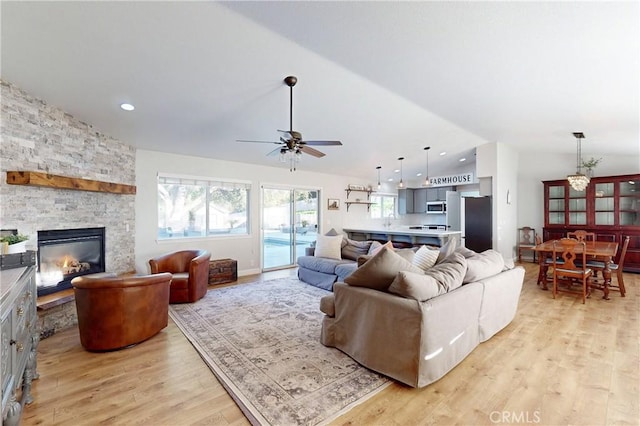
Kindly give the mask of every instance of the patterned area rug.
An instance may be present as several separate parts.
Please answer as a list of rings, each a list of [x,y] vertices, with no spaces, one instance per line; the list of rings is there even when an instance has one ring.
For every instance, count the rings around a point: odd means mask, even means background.
[[[319,311],[319,301],[327,292],[292,278],[283,278],[267,281],[209,290],[204,298],[193,304],[170,305],[170,315],[241,408],[252,424],[271,425],[315,425],[327,423],[373,395],[388,385],[390,380],[361,366],[339,350],[323,346],[319,341],[323,314]]]

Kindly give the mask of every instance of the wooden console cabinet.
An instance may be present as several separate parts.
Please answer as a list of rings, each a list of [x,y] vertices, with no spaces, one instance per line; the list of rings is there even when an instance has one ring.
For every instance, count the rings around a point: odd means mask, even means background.
[[[39,334],[37,328],[35,266],[29,266],[20,268],[8,269],[0,272],[1,292],[0,312],[1,330],[1,371],[2,425],[19,425],[23,406],[32,402],[32,397],[30,393],[32,380],[37,378],[36,365],[37,347],[39,340]]]
[[[640,174],[592,178],[586,191],[575,191],[566,180],[543,181],[544,187],[544,218],[543,240],[565,237],[567,232],[582,229],[596,234],[596,239],[603,241],[616,241],[621,248],[626,235],[631,238],[625,260],[624,268],[625,272],[640,272]],[[615,262],[619,261],[619,252]]]

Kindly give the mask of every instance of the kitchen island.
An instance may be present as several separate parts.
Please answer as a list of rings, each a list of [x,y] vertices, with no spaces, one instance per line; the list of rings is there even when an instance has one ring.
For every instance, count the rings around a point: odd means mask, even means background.
[[[351,240],[366,240],[389,241],[403,243],[409,243],[413,245],[419,245],[424,244],[442,246],[451,240],[456,239],[459,245],[461,237],[461,231],[454,231],[435,229],[413,229],[414,227],[405,226],[403,227],[397,227],[385,228],[387,227],[362,229],[356,228],[344,228],[343,230]]]

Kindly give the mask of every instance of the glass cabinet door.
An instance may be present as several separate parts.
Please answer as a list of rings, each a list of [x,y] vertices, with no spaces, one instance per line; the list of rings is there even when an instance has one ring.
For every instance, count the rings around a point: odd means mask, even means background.
[[[619,213],[619,224],[622,226],[640,226],[640,179],[638,180],[633,180],[620,182]]]
[[[608,183],[599,183],[595,184],[595,200],[594,219],[595,225],[615,225],[615,210],[614,185],[613,181]]]
[[[570,187],[569,188],[569,200],[568,204],[569,216],[569,225],[587,225],[587,214],[586,191],[577,191]]]
[[[548,224],[565,224],[565,185],[555,185],[548,188],[549,192],[548,201],[549,205],[548,212]]]

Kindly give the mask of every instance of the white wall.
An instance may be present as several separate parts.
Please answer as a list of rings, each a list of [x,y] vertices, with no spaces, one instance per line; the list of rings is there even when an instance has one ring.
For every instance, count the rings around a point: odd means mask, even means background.
[[[305,171],[303,162],[298,171],[289,172],[288,168],[263,166],[142,150],[138,150],[136,157],[136,178],[137,192],[135,204],[136,219],[135,258],[136,271],[143,273],[149,271],[148,260],[157,255],[177,250],[197,248],[208,249],[212,254],[212,258],[232,258],[238,261],[239,274],[258,273],[261,267],[260,206],[260,184],[288,185],[320,190],[320,232],[325,232],[331,228],[341,231],[345,222],[356,223],[364,221],[369,217],[365,206],[354,205],[347,214],[345,203],[346,193],[345,189],[349,183],[366,185],[374,183],[354,178]],[[167,241],[157,241],[157,173],[171,173],[183,175],[228,179],[249,180],[252,186],[251,191],[250,209],[251,231],[249,236],[187,239]],[[339,211],[327,211],[327,198],[338,198],[341,202]],[[350,199],[355,198],[352,192]]]
[[[507,259],[514,258],[517,236],[518,198],[518,153],[512,146],[501,143],[490,143],[477,147],[476,154],[477,174],[479,179],[491,178],[491,185],[493,213],[492,217],[493,227],[493,247]]]

